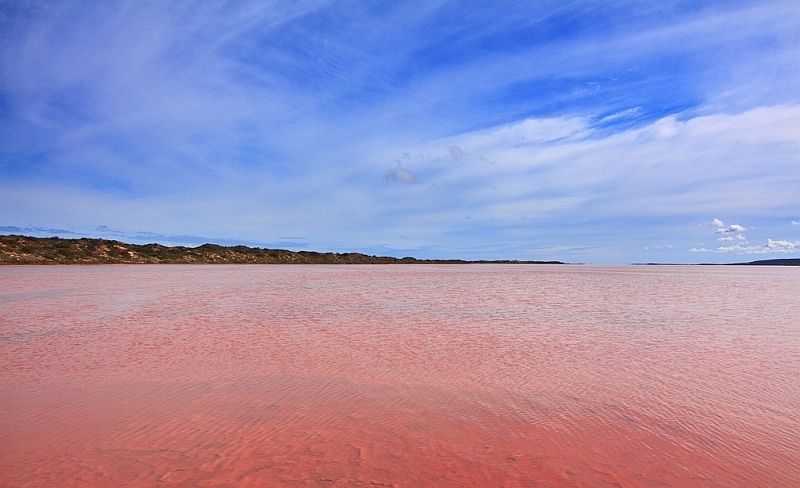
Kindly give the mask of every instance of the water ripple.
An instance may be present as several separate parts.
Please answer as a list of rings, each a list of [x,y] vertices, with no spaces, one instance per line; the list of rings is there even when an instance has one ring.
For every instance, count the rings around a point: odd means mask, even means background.
[[[486,266],[57,266],[0,268],[0,486],[536,486],[715,487],[748,486],[793,487],[800,476],[800,317],[793,292],[800,288],[800,274],[789,268]]]

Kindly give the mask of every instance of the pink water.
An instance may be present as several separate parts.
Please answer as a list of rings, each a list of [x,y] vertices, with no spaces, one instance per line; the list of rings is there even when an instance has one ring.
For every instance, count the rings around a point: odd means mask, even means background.
[[[0,267],[0,487],[492,486],[675,487],[797,487],[800,482],[800,269],[739,267],[617,267],[478,265],[446,266],[140,266]]]

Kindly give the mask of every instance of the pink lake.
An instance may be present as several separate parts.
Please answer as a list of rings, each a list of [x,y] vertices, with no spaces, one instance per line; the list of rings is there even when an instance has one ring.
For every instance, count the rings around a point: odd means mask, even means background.
[[[775,267],[615,267],[520,265],[255,266],[239,265],[135,265],[127,266],[0,266],[0,487],[197,487],[382,486],[773,487],[797,487],[800,479],[800,269]]]

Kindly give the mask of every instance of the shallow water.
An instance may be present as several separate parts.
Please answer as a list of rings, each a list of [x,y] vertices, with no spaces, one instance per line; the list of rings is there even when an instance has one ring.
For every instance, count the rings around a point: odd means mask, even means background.
[[[800,271],[796,268],[728,267],[602,267],[529,265],[249,266],[137,266],[1,267],[0,278],[0,486],[201,486],[449,486],[796,487],[800,474]]]

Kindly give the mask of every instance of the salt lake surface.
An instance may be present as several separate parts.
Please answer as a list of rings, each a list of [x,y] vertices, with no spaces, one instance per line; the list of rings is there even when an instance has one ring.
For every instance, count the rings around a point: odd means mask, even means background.
[[[612,267],[519,265],[257,266],[9,266],[0,268],[0,487],[51,487],[449,486],[796,487],[800,478],[800,268],[751,267]]]

